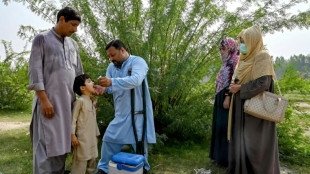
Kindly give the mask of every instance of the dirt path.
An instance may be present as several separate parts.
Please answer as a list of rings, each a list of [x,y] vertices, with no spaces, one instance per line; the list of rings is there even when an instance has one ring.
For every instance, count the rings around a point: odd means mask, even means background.
[[[0,122],[0,131],[5,131],[14,129],[18,129],[22,128],[29,127],[30,123],[26,122]]]

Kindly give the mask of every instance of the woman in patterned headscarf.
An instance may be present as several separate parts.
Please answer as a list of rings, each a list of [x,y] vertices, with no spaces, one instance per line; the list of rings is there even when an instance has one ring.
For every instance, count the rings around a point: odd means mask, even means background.
[[[216,83],[216,94],[215,98],[213,115],[212,132],[212,137],[210,154],[210,158],[216,161],[217,164],[224,166],[228,166],[228,149],[227,132],[228,114],[228,110],[230,102],[229,87],[235,67],[238,62],[239,57],[238,44],[234,39],[230,38],[226,38],[221,41],[219,48],[223,64],[217,76]]]
[[[229,148],[229,173],[236,174],[280,174],[279,163],[278,145],[277,138],[276,127],[275,123],[265,120],[257,118],[248,114],[244,113],[244,101],[251,98],[264,91],[274,92],[274,80],[275,75],[272,61],[268,52],[264,49],[261,31],[256,25],[242,31],[238,36],[238,41],[240,45],[240,60],[234,73],[233,78],[239,80],[230,85],[230,92],[233,93],[230,110],[228,131],[228,139],[230,139]]]

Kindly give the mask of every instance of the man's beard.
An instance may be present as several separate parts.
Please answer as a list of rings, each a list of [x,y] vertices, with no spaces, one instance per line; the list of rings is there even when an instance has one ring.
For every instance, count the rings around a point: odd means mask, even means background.
[[[119,68],[123,67],[122,66],[122,63],[124,62],[116,61],[112,61],[113,64]]]

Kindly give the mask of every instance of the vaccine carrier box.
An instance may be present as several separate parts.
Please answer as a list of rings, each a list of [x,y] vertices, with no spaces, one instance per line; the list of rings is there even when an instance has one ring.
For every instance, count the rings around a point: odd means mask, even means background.
[[[124,152],[120,152],[112,157],[112,160],[109,161],[109,170],[108,174],[143,174],[143,170],[144,162],[145,159],[143,155],[133,154]]]

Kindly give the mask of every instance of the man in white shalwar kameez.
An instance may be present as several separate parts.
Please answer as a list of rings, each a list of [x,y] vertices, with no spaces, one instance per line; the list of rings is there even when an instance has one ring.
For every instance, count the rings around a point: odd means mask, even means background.
[[[134,89],[134,94],[135,112],[143,110],[142,85],[143,80],[145,79],[146,114],[147,118],[144,145],[145,166],[144,167],[146,173],[150,168],[147,158],[148,157],[147,148],[147,143],[156,143],[153,113],[151,100],[147,80],[148,67],[144,59],[137,56],[129,55],[122,41],[118,40],[112,40],[106,47],[107,53],[110,60],[112,62],[109,66],[106,73],[106,77],[102,77],[98,79],[99,85],[106,87],[106,92],[111,94],[113,94],[115,113],[115,118],[110,123],[104,135],[101,152],[101,158],[98,164],[98,173],[108,173],[108,164],[114,154],[118,153],[124,144],[132,144],[135,149],[136,143],[132,126],[131,105],[131,89]],[[143,114],[135,114],[135,123],[139,142],[141,140],[143,128]],[[131,68],[131,74],[127,71]]]

